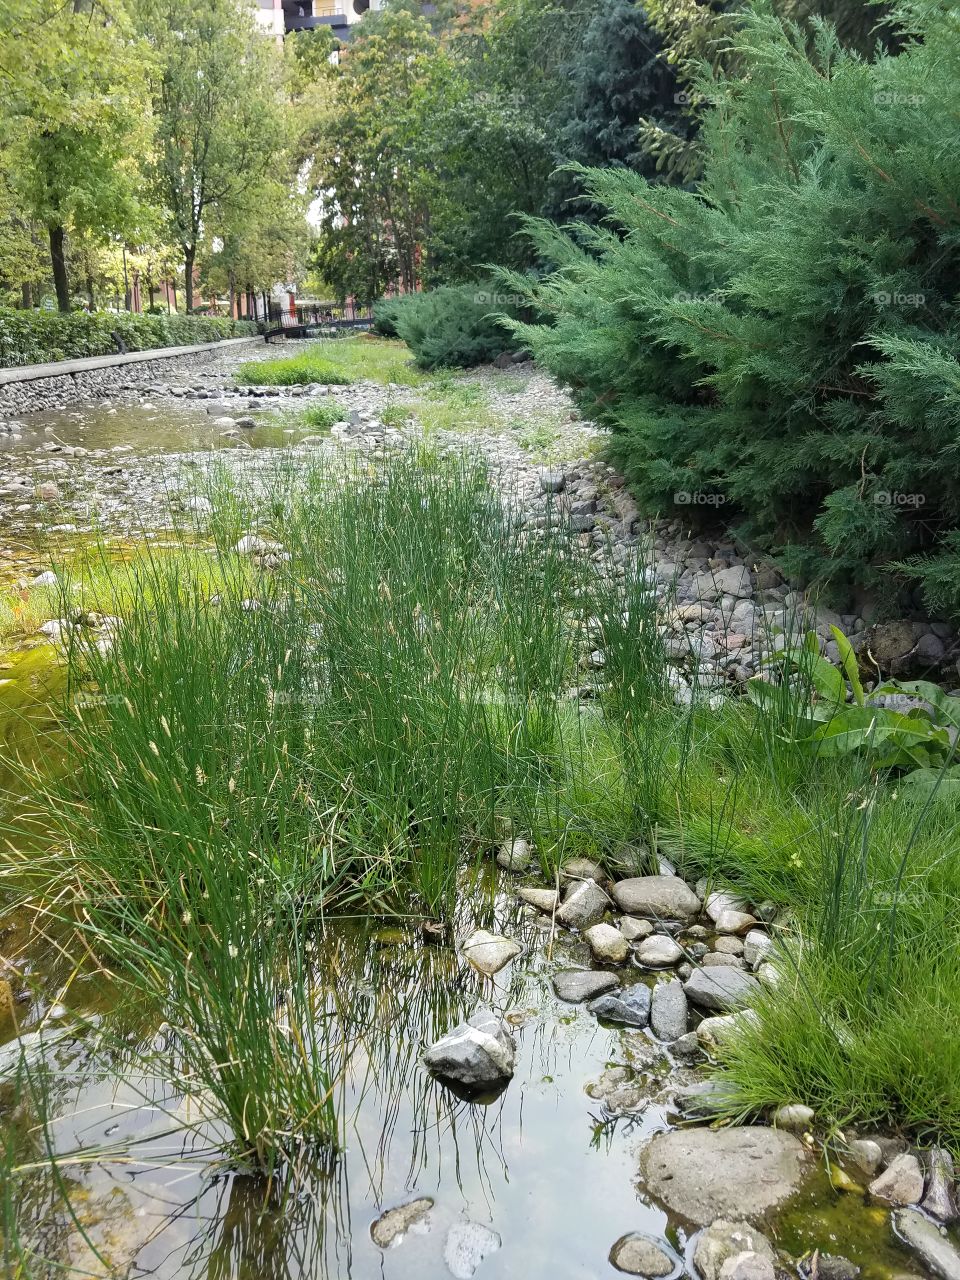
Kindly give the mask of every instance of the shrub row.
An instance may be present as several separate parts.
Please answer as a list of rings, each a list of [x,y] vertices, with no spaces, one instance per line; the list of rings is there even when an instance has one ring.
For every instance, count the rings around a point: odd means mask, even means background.
[[[259,331],[255,322],[208,316],[70,312],[65,314],[56,312],[0,309],[0,367],[19,366],[58,360],[90,357],[115,353],[118,349],[114,334],[120,338],[127,350],[138,351],[254,335]]]
[[[374,308],[374,327],[382,336],[399,337],[408,344],[421,368],[429,370],[446,367],[470,367],[491,361],[504,352],[513,349],[516,344],[495,314],[504,310],[515,315],[510,300],[482,285],[445,286],[434,290],[381,300]]]
[[[564,231],[543,221],[527,228],[553,273],[533,293],[543,323],[514,326],[518,340],[574,391],[582,409],[612,431],[613,455],[648,508],[665,513],[717,512],[756,547],[773,552],[796,577],[878,585],[893,566],[922,577],[934,605],[960,613],[960,326],[957,312],[960,151],[944,142],[949,130],[947,67],[960,61],[960,30],[951,7],[933,0],[905,0],[896,10],[904,29],[899,51],[864,62],[823,29],[811,53],[801,32],[766,15],[747,16],[738,40],[749,75],[704,87],[714,104],[704,122],[705,173],[696,192],[656,184],[624,169],[591,170],[584,176],[588,192],[606,212],[604,225]],[[522,289],[529,282],[502,271],[501,288]]]

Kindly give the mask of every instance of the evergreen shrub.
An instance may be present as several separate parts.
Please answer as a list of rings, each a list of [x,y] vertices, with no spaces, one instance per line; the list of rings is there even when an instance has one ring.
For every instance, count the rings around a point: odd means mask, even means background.
[[[703,123],[704,177],[696,192],[652,183],[624,168],[587,170],[583,182],[607,216],[601,225],[567,228],[532,220],[526,230],[553,271],[540,284],[500,271],[500,287],[528,292],[542,320],[511,325],[517,339],[572,390],[583,411],[610,429],[613,456],[647,506],[664,513],[716,512],[756,546],[778,554],[787,571],[813,579],[869,582],[891,566],[921,578],[944,607],[960,607],[960,375],[957,307],[960,153],[951,102],[960,64],[960,29],[953,6],[940,0],[906,0],[894,10],[901,29],[894,47],[869,63],[821,25],[815,38],[763,11],[744,18],[737,78],[702,86],[714,102]]]

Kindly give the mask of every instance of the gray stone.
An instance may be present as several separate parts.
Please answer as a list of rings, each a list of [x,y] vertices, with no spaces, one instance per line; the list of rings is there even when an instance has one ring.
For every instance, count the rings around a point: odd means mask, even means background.
[[[556,918],[561,924],[582,930],[600,921],[610,904],[608,896],[593,879],[588,879],[574,885],[572,890],[556,913]]]
[[[522,951],[521,945],[514,940],[478,929],[464,941],[462,949],[472,966],[485,975],[492,976],[503,968]]]
[[[667,1254],[662,1247],[647,1237],[636,1234],[629,1234],[620,1238],[611,1249],[609,1259],[613,1266],[626,1274],[654,1279],[671,1275],[676,1269],[677,1263],[676,1259]]]
[[[382,1249],[388,1248],[413,1226],[419,1222],[423,1226],[422,1221],[433,1206],[433,1200],[427,1196],[386,1211],[371,1225],[371,1236],[375,1245]]]
[[[708,570],[695,574],[692,585],[692,592],[695,600],[714,600],[724,595],[730,596],[736,599],[745,599],[754,595],[749,570],[746,566],[741,565],[724,569]]]
[[[914,1209],[901,1207],[893,1215],[892,1220],[895,1232],[928,1269],[940,1280],[960,1280],[960,1252],[935,1224]]]
[[[817,1280],[856,1280],[860,1273],[860,1268],[845,1258],[827,1253],[818,1253],[816,1274]]]
[[[755,967],[772,952],[774,946],[773,939],[761,929],[751,929],[744,938],[743,957],[746,963],[751,967]]]
[[[672,1042],[677,1040],[686,1033],[688,1016],[688,1002],[681,983],[677,978],[666,982],[659,982],[652,991],[650,1023],[655,1036],[664,1041]]]
[[[778,1128],[794,1132],[803,1132],[810,1129],[815,1119],[815,1113],[812,1108],[803,1104],[787,1104],[778,1108],[773,1117],[773,1123]]]
[[[436,1074],[470,1088],[496,1087],[511,1078],[514,1070],[515,1042],[509,1026],[489,1010],[480,1008],[468,1019],[429,1048],[423,1055],[423,1063]]]
[[[700,1044],[710,1055],[717,1056],[720,1052],[724,1043],[757,1021],[756,1014],[749,1010],[703,1018],[696,1028],[696,1033]]]
[[[653,924],[647,920],[636,919],[625,915],[620,921],[619,926],[621,932],[628,942],[636,942],[648,937],[653,933]]]
[[[593,1081],[586,1086],[588,1096],[601,1102],[606,1110],[612,1115],[626,1115],[643,1110],[649,1101],[649,1091],[643,1080],[635,1078],[634,1072],[628,1067],[619,1066],[606,1069],[597,1080]]]
[[[595,958],[602,962],[618,964],[625,960],[629,952],[629,945],[618,929],[608,923],[598,923],[585,930],[584,936]]]
[[[496,862],[501,868],[514,871],[523,871],[529,866],[532,856],[532,852],[528,841],[521,838],[507,840],[501,845],[496,856]]]
[[[679,1060],[692,1062],[702,1058],[702,1052],[695,1030],[685,1033],[670,1044],[671,1051]]]
[[[715,967],[727,967],[737,969],[745,969],[746,965],[741,957],[724,951],[706,951],[699,955],[700,964],[706,968]]]
[[[743,940],[733,934],[717,937],[714,942],[714,951],[735,956],[742,956],[744,952],[744,944]]]
[[[753,928],[757,923],[756,919],[748,913],[734,909],[728,908],[719,912],[715,921],[716,932],[723,934],[744,934]]]
[[[636,961],[644,967],[655,969],[670,968],[677,964],[683,957],[683,950],[675,940],[666,935],[656,934],[640,942],[635,949]]]
[[[718,1217],[754,1218],[779,1205],[800,1189],[812,1163],[804,1146],[792,1135],[767,1127],[730,1127],[718,1130],[701,1128],[675,1130],[655,1136],[641,1154],[640,1169],[647,1191],[677,1215],[702,1226]]]
[[[641,983],[629,988],[618,994],[605,994],[590,1002],[586,1008],[597,1017],[635,1027],[645,1027],[650,1019],[651,994],[648,988]]]
[[[616,988],[620,984],[617,975],[611,973],[589,970],[566,970],[554,974],[552,979],[554,990],[560,999],[570,1003],[578,1003],[592,999]]]
[[[874,1198],[895,1205],[912,1205],[918,1203],[922,1197],[924,1188],[924,1176],[919,1162],[914,1155],[902,1154],[892,1160],[887,1169],[869,1184],[869,1192]]]
[[[772,1263],[775,1259],[774,1249],[767,1238],[747,1222],[718,1218],[698,1235],[692,1258],[703,1280],[719,1280],[722,1267],[728,1261],[746,1252],[762,1256]]]
[[[878,1143],[869,1139],[856,1139],[849,1143],[848,1152],[851,1159],[860,1171],[871,1177],[875,1175],[883,1163],[883,1152]]]
[[[257,424],[255,418],[248,416],[240,416],[235,421],[235,425],[240,428],[249,429],[255,428]]]
[[[730,910],[737,911],[743,911],[746,904],[742,897],[730,891],[714,891],[707,896],[704,902],[704,911],[712,921],[716,922],[724,911]]]
[[[539,480],[542,494],[554,494],[563,492],[566,482],[563,472],[558,470],[552,470],[544,468],[539,471]]]
[[[552,913],[556,910],[559,900],[558,891],[528,887],[523,887],[518,890],[517,895],[520,900],[546,913]]]
[[[700,909],[700,900],[681,878],[673,876],[644,876],[623,880],[614,885],[613,894],[616,903],[624,913],[644,918],[689,921],[697,915]]]
[[[725,1012],[740,1007],[761,989],[755,978],[740,969],[727,967],[713,967],[695,970],[685,984],[684,989],[689,1000],[703,1008]]]
[[[484,1259],[501,1248],[501,1237],[485,1225],[467,1221],[453,1224],[448,1231],[444,1247],[444,1261],[451,1275],[457,1280],[470,1280]]]
[[[759,1253],[751,1251],[745,1251],[726,1260],[720,1270],[720,1280],[776,1280],[774,1267],[770,1259]]]
[[[594,880],[598,882],[604,878],[604,872],[599,863],[587,858],[576,858],[566,861],[562,866],[560,872],[561,883],[567,883],[578,881]]]
[[[932,1148],[929,1153],[929,1163],[930,1169],[925,1193],[920,1207],[933,1217],[944,1223],[951,1223],[958,1218],[954,1162],[949,1152],[942,1148]]]

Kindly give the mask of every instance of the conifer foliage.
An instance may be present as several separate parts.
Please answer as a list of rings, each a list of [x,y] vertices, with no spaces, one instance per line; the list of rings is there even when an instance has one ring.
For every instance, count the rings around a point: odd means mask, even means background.
[[[960,140],[954,88],[960,75],[960,22],[949,0],[910,0],[895,9],[901,31],[895,48],[869,63],[825,25],[815,36],[764,12],[748,15],[738,35],[738,62],[751,72],[712,84],[703,130],[705,170],[697,192],[656,184],[625,168],[585,170],[585,189],[606,211],[605,224],[563,230],[543,221],[529,221],[527,231],[553,272],[532,289],[543,323],[513,325],[522,343],[573,389],[583,409],[612,429],[615,456],[642,497],[660,512],[710,502],[757,544],[775,550],[795,573],[868,580],[898,558],[935,581],[942,602],[960,580],[956,528],[960,523],[960,331],[957,318]],[[942,542],[949,561],[924,559]],[[521,277],[502,273],[515,293],[525,286]]]

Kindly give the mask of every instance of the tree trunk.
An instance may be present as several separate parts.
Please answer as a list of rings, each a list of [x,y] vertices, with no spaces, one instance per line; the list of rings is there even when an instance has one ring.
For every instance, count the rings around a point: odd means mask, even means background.
[[[155,298],[156,288],[152,283],[148,285],[149,310],[152,312],[155,305]]]
[[[86,278],[86,287],[89,309],[91,313],[95,311],[96,307],[95,304],[94,287],[92,278],[89,273]]]
[[[193,307],[193,272],[195,257],[195,246],[191,246],[184,249],[185,278],[185,310],[187,314],[191,314]]]
[[[64,246],[65,234],[63,226],[58,224],[49,226],[49,242],[52,270],[59,312],[70,312],[70,298]]]
[[[231,273],[229,277],[229,315],[231,319],[238,319],[238,314],[236,288],[233,274]]]
[[[32,292],[30,283],[25,282],[21,285],[22,301],[22,307],[25,309],[31,309],[33,304],[32,301]]]

